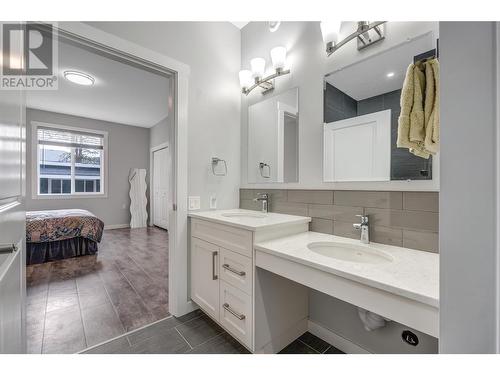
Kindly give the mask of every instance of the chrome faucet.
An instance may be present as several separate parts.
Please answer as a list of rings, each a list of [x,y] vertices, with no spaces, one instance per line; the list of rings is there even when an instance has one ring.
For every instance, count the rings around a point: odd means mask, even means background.
[[[367,244],[369,243],[369,223],[368,216],[366,215],[356,215],[356,216],[361,218],[361,223],[354,223],[353,226],[356,229],[361,231],[361,235],[360,240],[362,243]]]
[[[258,197],[253,200],[255,202],[262,202],[262,207],[261,211],[264,213],[268,213],[269,201],[269,194],[267,193],[258,193]]]

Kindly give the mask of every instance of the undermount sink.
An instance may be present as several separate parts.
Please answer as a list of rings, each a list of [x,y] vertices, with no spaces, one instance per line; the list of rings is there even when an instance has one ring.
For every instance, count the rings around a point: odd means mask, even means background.
[[[379,264],[392,262],[393,258],[389,255],[375,249],[361,246],[338,242],[312,242],[307,245],[308,249],[318,254],[339,260],[358,263]]]
[[[220,216],[232,218],[230,217],[237,218],[265,218],[267,214],[257,213],[235,212],[233,213],[222,213]]]

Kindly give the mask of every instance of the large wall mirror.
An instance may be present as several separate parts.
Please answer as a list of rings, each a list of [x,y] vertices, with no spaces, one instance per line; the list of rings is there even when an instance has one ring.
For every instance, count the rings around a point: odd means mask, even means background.
[[[416,61],[437,55],[437,36],[433,30],[424,34],[343,67],[326,75],[324,81],[324,101],[323,178],[326,182],[409,180],[431,180],[433,176],[433,158],[425,159],[414,155],[404,148],[397,148],[396,143],[397,138],[401,91],[408,66]]]
[[[298,165],[299,158],[298,145],[299,123],[298,88],[294,88],[275,96],[266,99],[248,107],[248,183],[279,183],[298,182]]]

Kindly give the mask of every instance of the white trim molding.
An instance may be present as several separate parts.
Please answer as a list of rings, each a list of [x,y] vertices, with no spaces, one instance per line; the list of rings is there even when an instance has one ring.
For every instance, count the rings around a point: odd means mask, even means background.
[[[126,228],[130,228],[130,224],[128,223],[124,223],[126,224],[114,224],[104,225],[104,230],[122,229]]]

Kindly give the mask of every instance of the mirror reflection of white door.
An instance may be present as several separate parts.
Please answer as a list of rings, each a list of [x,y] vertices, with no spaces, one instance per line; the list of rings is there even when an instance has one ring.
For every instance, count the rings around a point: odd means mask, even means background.
[[[168,159],[169,155],[167,146],[153,152],[153,225],[160,227],[164,229],[168,229]]]

